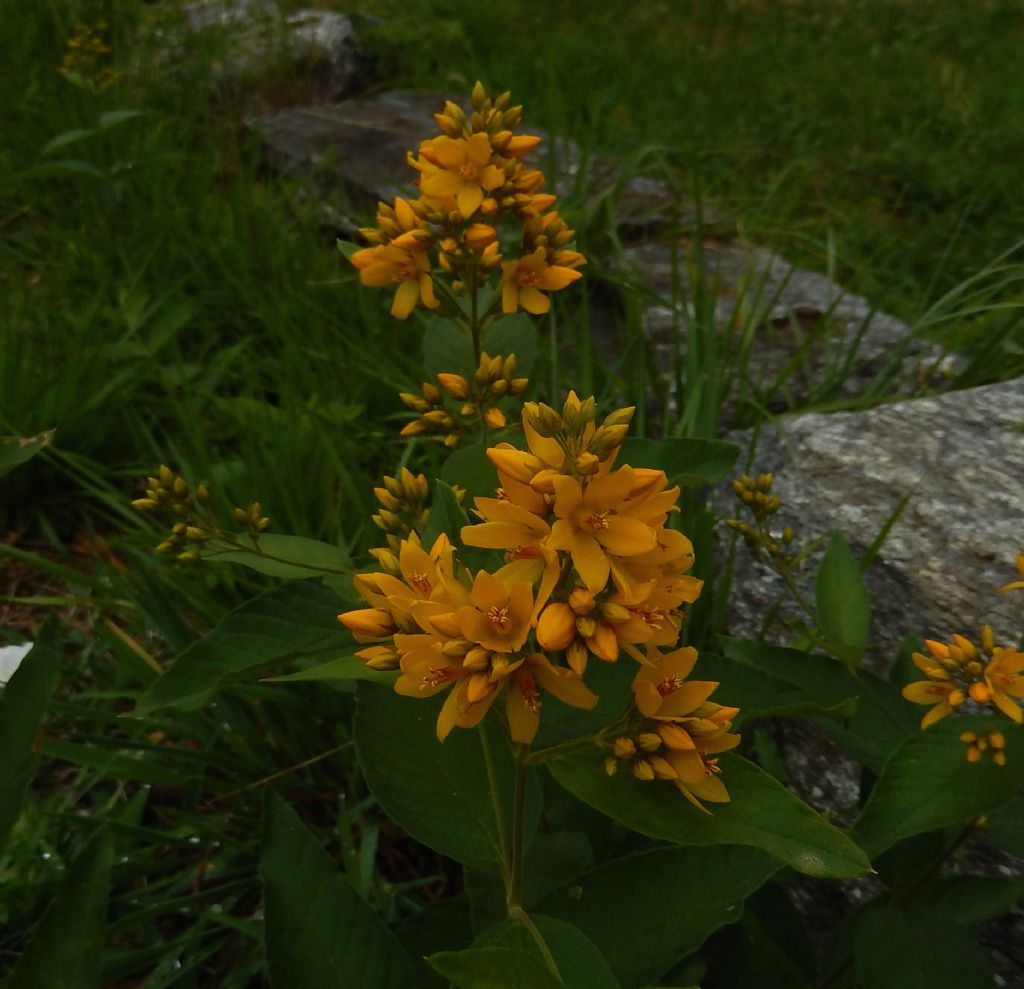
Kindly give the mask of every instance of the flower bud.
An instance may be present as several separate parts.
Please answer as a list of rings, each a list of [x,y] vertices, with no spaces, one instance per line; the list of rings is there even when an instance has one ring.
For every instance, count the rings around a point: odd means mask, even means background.
[[[452,398],[462,401],[468,398],[470,393],[470,387],[468,382],[463,376],[452,373],[440,373],[437,376],[441,385]]]
[[[352,631],[358,641],[386,638],[394,634],[398,629],[390,612],[383,609],[371,608],[351,611],[337,615],[339,621]]]
[[[439,389],[433,384],[425,381],[421,386],[421,390],[425,399],[432,405],[438,405],[441,401],[441,395]]]
[[[537,640],[542,649],[553,652],[564,650],[575,639],[577,622],[575,614],[570,606],[562,602],[552,602],[547,605],[541,614],[536,629]]]
[[[618,770],[618,762],[614,756],[608,756],[604,762],[604,770],[608,776],[614,776]]]
[[[632,772],[635,777],[643,781],[649,781],[655,779],[655,773],[653,768],[650,763],[645,758],[632,763]]]
[[[576,615],[587,615],[595,608],[595,599],[593,594],[585,587],[577,587],[570,593],[568,601],[569,606]]]
[[[585,477],[596,475],[600,470],[600,459],[593,453],[589,452],[585,452],[575,459],[574,468],[577,475]]]
[[[661,739],[655,732],[643,732],[636,736],[636,741],[639,748],[642,752],[649,753],[654,752],[660,749],[662,745]]]
[[[505,415],[497,407],[490,407],[484,414],[484,421],[487,426],[492,429],[499,429],[504,428],[507,423]]]
[[[624,759],[631,758],[636,752],[636,746],[633,740],[626,736],[620,736],[615,739],[613,743],[613,749],[615,756],[619,759]]]

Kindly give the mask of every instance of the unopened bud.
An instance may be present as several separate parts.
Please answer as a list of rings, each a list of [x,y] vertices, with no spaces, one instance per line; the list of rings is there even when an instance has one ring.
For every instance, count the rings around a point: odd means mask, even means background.
[[[460,401],[468,398],[470,393],[470,387],[468,381],[461,375],[450,373],[440,373],[437,376],[440,383],[450,396]]]
[[[421,419],[417,419],[410,422],[405,425],[400,432],[400,437],[409,438],[421,435],[428,431],[428,424]]]
[[[600,459],[593,452],[586,452],[577,457],[574,463],[574,468],[577,475],[585,477],[597,474],[600,470]]]
[[[635,777],[643,781],[652,781],[655,777],[655,772],[649,761],[645,759],[641,759],[632,764],[632,772]]]
[[[439,389],[433,384],[425,381],[421,386],[421,390],[425,399],[432,405],[438,405],[441,401],[441,395]]]
[[[420,396],[402,391],[399,395],[400,400],[408,407],[412,410],[421,413],[428,411],[432,406]]]
[[[632,739],[626,736],[620,736],[615,739],[613,745],[613,749],[615,756],[619,759],[624,759],[631,758],[636,752],[636,745]]]
[[[643,732],[636,736],[636,741],[639,748],[642,752],[649,753],[654,752],[660,749],[662,745],[662,741],[659,735],[653,732]]]
[[[155,511],[158,507],[158,502],[152,499],[146,498],[142,498],[131,501],[132,507],[141,512],[150,512]]]
[[[570,593],[568,601],[569,606],[576,615],[586,615],[590,613],[595,606],[595,600],[594,596],[587,588],[581,587],[577,587]]]
[[[178,554],[177,559],[181,562],[189,565],[197,563],[200,558],[198,554],[192,551],[186,551]]]
[[[173,489],[175,495],[180,498],[183,498],[187,496],[189,492],[189,486],[183,477],[178,477],[174,480]]]
[[[492,429],[499,429],[504,428],[507,423],[505,415],[497,407],[490,407],[484,414],[484,421],[487,426]]]

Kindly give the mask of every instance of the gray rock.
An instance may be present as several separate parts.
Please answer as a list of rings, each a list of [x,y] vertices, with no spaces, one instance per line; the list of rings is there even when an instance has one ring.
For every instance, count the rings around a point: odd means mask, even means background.
[[[954,631],[975,637],[985,623],[992,624],[999,642],[1013,643],[1021,632],[1021,596],[996,590],[1015,577],[1014,557],[1024,546],[1024,430],[1024,377],[1003,383],[875,407],[866,411],[784,417],[763,430],[754,461],[754,472],[773,471],[775,492],[782,500],[777,526],[792,525],[799,543],[841,529],[858,554],[870,545],[905,495],[912,495],[866,575],[874,613],[872,635],[878,662],[890,659],[905,634],[944,639]],[[737,564],[730,632],[753,636],[782,588],[780,580],[755,561],[741,545]],[[737,515],[738,503],[723,492],[718,507],[720,514]],[[749,433],[733,437],[749,443]]]
[[[365,224],[377,201],[391,201],[396,194],[412,195],[415,172],[406,164],[405,155],[437,131],[432,117],[449,99],[468,109],[466,99],[449,93],[389,91],[351,99],[329,106],[293,107],[269,114],[252,114],[245,123],[261,137],[270,165],[287,174],[307,180],[328,205],[328,214],[344,232]],[[591,208],[597,208],[602,198],[609,197],[621,234],[629,238],[671,226],[691,228],[697,219],[692,206],[684,201],[665,182],[650,177],[624,175],[617,164],[605,158],[585,158],[573,142],[550,134],[526,121],[522,132],[541,135],[543,143],[530,160],[547,174],[549,189],[562,198],[575,193]],[[704,211],[703,222],[728,227],[729,223],[711,209]]]
[[[924,381],[937,385],[948,378],[954,367],[936,347],[914,333],[906,323],[873,307],[866,298],[849,293],[825,275],[800,269],[774,253],[737,240],[702,239],[703,260],[701,265],[691,237],[676,241],[650,240],[626,248],[621,266],[629,284],[646,293],[643,328],[665,367],[672,366],[676,347],[686,354],[688,329],[698,317],[697,297],[690,273],[700,272],[712,319],[720,333],[720,345],[731,366],[739,370],[734,379],[735,390],[755,388],[761,406],[780,412],[797,402],[860,396],[876,375],[875,390],[908,394]]]
[[[365,61],[361,53],[352,20],[346,15],[335,11],[302,9],[284,15],[274,0],[200,0],[183,7],[186,36],[215,31],[222,32],[228,39],[214,74],[219,89],[242,87],[243,82],[265,74],[269,66],[305,81],[304,96],[316,102],[329,102],[343,97],[362,84],[366,74]],[[178,52],[187,51],[187,38],[178,38],[174,45]]]

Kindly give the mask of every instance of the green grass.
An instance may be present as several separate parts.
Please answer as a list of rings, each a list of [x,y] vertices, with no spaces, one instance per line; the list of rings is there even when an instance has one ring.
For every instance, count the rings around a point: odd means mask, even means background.
[[[111,985],[154,972],[146,988],[259,984],[256,856],[262,780],[291,766],[282,783],[355,877],[362,845],[373,850],[380,823],[345,750],[301,766],[346,742],[351,695],[308,685],[246,688],[203,711],[142,720],[122,716],[154,673],[107,619],[163,664],[268,581],[226,568],[184,570],[152,557],[156,535],[127,505],[157,461],[212,485],[221,510],[259,498],[275,530],[345,542],[357,555],[378,540],[369,521],[372,483],[409,453],[396,439],[397,392],[418,383],[416,325],[393,323],[381,294],[361,289],[320,224],[316,203],[261,168],[258,146],[241,131],[243,93],[212,94],[211,69],[228,38],[210,38],[178,60],[156,58],[170,6],[47,0],[31,7],[0,0],[6,32],[0,68],[0,434],[28,435],[56,427],[55,448],[0,479],[0,537],[22,538],[21,549],[0,545],[0,567],[17,558],[60,585],[72,633],[59,698],[47,721],[48,759],[11,850],[0,858],[0,972],[21,947],[96,816],[114,820],[118,849],[111,914],[119,953],[107,960]],[[376,29],[364,27],[385,83],[465,92],[475,78],[512,91],[530,124],[573,137],[583,149],[656,170],[736,219],[741,233],[837,280],[973,356],[960,384],[978,384],[1024,371],[1019,163],[1024,157],[1024,18],[1012,3],[896,3],[874,0],[829,4],[420,0],[361,6],[384,17]],[[753,325],[730,351],[712,330],[703,298],[688,360],[673,370],[690,403],[670,417],[639,331],[642,296],[600,271],[596,258],[615,243],[604,212],[571,197],[565,205],[594,261],[586,274],[612,301],[625,351],[620,368],[609,368],[590,344],[590,305],[584,292],[565,292],[534,377],[537,397],[569,387],[638,401],[641,430],[710,436],[720,429],[723,403],[745,371]],[[73,84],[56,72],[76,22],[106,20],[117,81],[101,91]],[[82,528],[106,533],[123,563],[71,561],[60,547]],[[374,877],[363,891],[391,917],[408,907],[400,846],[394,875]],[[302,96],[304,82],[275,75],[258,86],[262,106]],[[809,400],[833,401],[837,376]],[[704,515],[701,547],[711,544],[711,517]]]

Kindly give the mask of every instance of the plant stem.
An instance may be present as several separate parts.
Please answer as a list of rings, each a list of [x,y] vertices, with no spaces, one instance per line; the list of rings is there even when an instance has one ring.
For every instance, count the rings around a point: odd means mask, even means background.
[[[527,760],[529,752],[528,745],[518,743],[515,747],[516,764],[513,809],[510,879],[507,888],[507,910],[510,917],[521,908],[522,894],[522,880],[524,853],[526,786],[529,764]]]
[[[475,259],[469,265],[468,287],[470,295],[470,323],[474,352],[475,369],[479,367],[481,356],[481,323],[478,313],[478,300],[477,267]]]
[[[501,872],[507,899],[510,890],[511,870],[510,850],[506,825],[499,789],[500,784],[494,763],[493,756],[487,736],[486,724],[480,724],[478,730],[481,744],[493,811],[495,819],[499,848]]]
[[[587,736],[582,738],[572,739],[528,754],[525,760],[527,765],[537,765],[559,757],[564,754],[595,744],[597,736]]]

